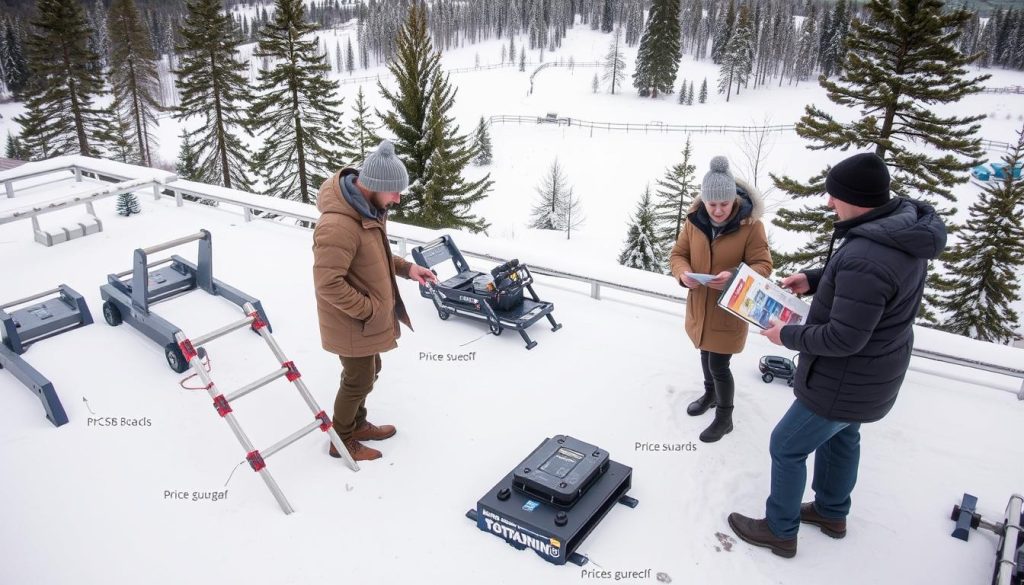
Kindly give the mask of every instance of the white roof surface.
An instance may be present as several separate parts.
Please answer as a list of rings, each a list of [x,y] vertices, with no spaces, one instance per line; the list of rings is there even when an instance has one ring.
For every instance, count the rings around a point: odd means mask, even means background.
[[[540,276],[535,289],[554,303],[563,329],[554,334],[540,323],[530,331],[539,346],[527,352],[514,331],[494,338],[478,323],[455,319],[442,322],[411,281],[398,282],[417,331],[404,331],[398,350],[383,355],[384,369],[368,404],[372,422],[397,424],[398,436],[378,445],[385,455],[355,473],[326,455],[327,440],[317,432],[268,460],[269,468],[298,512],[284,516],[262,482],[244,465],[224,484],[244,454],[204,391],[184,390],[164,362],[161,348],[128,326],[112,328],[103,323],[99,288],[108,274],[129,268],[134,250],[204,229],[212,231],[215,277],[262,300],[278,340],[322,405],[330,414],[340,370],[337,358],[321,349],[312,287],[310,231],[264,220],[245,223],[236,211],[154,199],[143,191],[141,216],[117,217],[112,198],[96,204],[104,232],[48,248],[34,243],[29,221],[0,225],[0,304],[65,283],[85,295],[97,323],[33,345],[23,357],[53,381],[71,422],[58,429],[46,422],[38,399],[6,372],[0,372],[0,551],[0,583],[468,583],[578,583],[587,581],[576,566],[556,567],[478,530],[463,514],[545,437],[566,433],[609,450],[613,459],[632,467],[636,510],[617,505],[578,550],[594,561],[588,568],[665,573],[676,583],[816,584],[921,583],[958,585],[988,582],[994,560],[995,538],[977,532],[967,544],[951,538],[950,510],[965,490],[975,494],[985,515],[1000,516],[1010,493],[1024,490],[1023,404],[1014,397],[1019,380],[916,359],[895,408],[884,421],[864,426],[861,467],[846,539],[838,542],[812,529],[801,530],[797,559],[785,560],[735,540],[724,519],[732,510],[761,517],[769,486],[768,434],[793,399],[785,383],[762,384],[755,364],[763,354],[789,355],[755,335],[732,363],[737,389],[734,432],[715,445],[700,444],[696,437],[711,419],[687,417],[685,407],[702,389],[698,356],[682,330],[682,306],[610,290],[594,301],[586,284]],[[309,421],[305,407],[286,382],[280,381],[237,402],[234,412],[259,448],[266,447]],[[239,332],[211,344],[212,378],[227,392],[275,368],[271,354],[254,335]],[[225,300],[194,292],[153,308],[194,337],[238,318],[239,311]],[[991,355],[992,346],[942,334],[927,341],[946,352]],[[539,251],[516,252],[514,243],[491,240],[487,251],[504,250],[538,266],[559,264]],[[637,442],[698,443],[696,452],[651,453],[635,450]],[[75,186],[72,179],[51,180],[18,196],[46,198]],[[167,499],[166,491],[211,492],[226,490],[227,498],[217,502]],[[89,427],[95,417],[147,418],[151,427]],[[473,361],[452,363],[421,360],[421,352],[473,355]],[[483,240],[456,235],[466,250]],[[195,244],[174,252],[194,259]]]

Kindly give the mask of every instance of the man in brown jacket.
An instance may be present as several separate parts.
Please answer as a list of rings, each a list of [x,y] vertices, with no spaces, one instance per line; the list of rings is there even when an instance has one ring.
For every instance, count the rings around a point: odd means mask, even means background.
[[[381,451],[363,445],[360,441],[385,439],[395,435],[396,427],[389,425],[376,426],[368,421],[365,402],[381,370],[380,354],[395,348],[401,332],[399,322],[412,326],[397,286],[396,275],[423,283],[437,280],[431,271],[392,255],[386,233],[387,208],[400,202],[400,192],[408,187],[408,176],[391,143],[385,140],[366,159],[360,171],[350,168],[343,169],[324,182],[319,191],[318,204],[321,216],[314,231],[314,283],[322,343],[325,350],[339,355],[343,370],[334,409],[333,426],[355,461],[381,458]],[[341,457],[332,444],[329,451],[332,457]]]

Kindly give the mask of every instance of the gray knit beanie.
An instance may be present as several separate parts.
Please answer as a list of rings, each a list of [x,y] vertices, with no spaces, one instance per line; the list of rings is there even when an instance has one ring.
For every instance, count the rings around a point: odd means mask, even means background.
[[[370,153],[366,158],[359,173],[358,181],[364,187],[375,192],[400,192],[406,189],[409,183],[408,175],[403,163],[395,154],[394,147],[390,141],[384,139],[374,152]]]
[[[710,170],[703,178],[701,190],[701,199],[706,202],[724,202],[734,200],[737,196],[736,183],[729,169],[729,163],[727,158],[723,156],[715,156],[710,163]]]

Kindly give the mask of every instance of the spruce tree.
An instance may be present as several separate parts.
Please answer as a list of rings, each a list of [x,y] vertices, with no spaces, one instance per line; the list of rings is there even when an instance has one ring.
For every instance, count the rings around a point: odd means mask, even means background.
[[[411,183],[408,193],[395,211],[396,218],[418,225],[436,228],[464,228],[481,232],[488,224],[470,213],[471,205],[485,197],[492,183],[488,175],[477,181],[465,181],[460,174],[476,154],[467,136],[460,134],[450,114],[456,93],[447,76],[440,70],[440,53],[434,49],[428,33],[426,15],[423,7],[415,3],[409,9],[407,18],[396,39],[394,54],[388,61],[388,68],[395,78],[396,89],[391,91],[378,81],[378,89],[391,107],[382,117],[383,124],[396,139],[394,148],[405,164]]]
[[[542,179],[541,183],[536,189],[538,198],[531,212],[531,218],[529,227],[536,229],[559,230],[563,228],[563,210],[566,205],[570,188],[567,180],[557,159],[555,159]]]
[[[379,128],[365,102],[365,98],[361,85],[358,90],[353,110],[354,116],[344,133],[348,145],[342,154],[342,159],[351,166],[360,167],[368,154],[372,152],[380,143],[381,139],[377,133]]]
[[[601,30],[606,33],[614,31],[615,26],[614,17],[614,5],[613,7],[614,0],[603,0],[603,5],[601,23]]]
[[[17,137],[8,132],[7,139],[5,146],[5,152],[4,157],[6,158],[25,161],[29,160],[29,153],[27,153]]]
[[[481,116],[475,135],[475,142],[474,146],[478,154],[474,159],[474,163],[481,166],[488,165],[493,161],[493,156],[492,145],[487,124],[483,116]]]
[[[119,194],[116,206],[116,211],[119,215],[127,217],[133,214],[139,214],[141,211],[140,205],[138,200],[134,193],[130,192]]]
[[[279,198],[297,200],[303,203],[314,203],[321,183],[344,164],[340,156],[344,146],[344,132],[341,121],[341,100],[334,97],[338,90],[337,83],[329,79],[330,68],[313,34],[317,25],[305,20],[302,0],[276,0],[273,20],[261,29],[256,57],[269,57],[275,64],[269,71],[260,72],[257,98],[252,107],[253,124],[264,138],[263,146],[256,158],[262,168],[257,169],[266,183],[266,193]]]
[[[143,22],[133,0],[113,0],[108,15],[107,25],[110,40],[110,79],[119,120],[128,120],[128,135],[121,137],[136,153],[131,157],[146,166],[153,166],[152,147],[156,145],[155,130],[157,126],[154,113],[160,109],[158,97],[160,89],[156,54],[146,26]]]
[[[730,0],[727,11],[724,18],[720,18],[716,21],[713,38],[711,55],[712,61],[716,64],[721,64],[721,60],[731,39],[735,27],[736,13],[735,4],[734,0]]]
[[[950,251],[947,266],[949,273],[943,280],[943,290],[947,291],[937,304],[947,317],[941,328],[987,342],[1009,343],[1016,337],[1020,322],[1013,306],[1020,301],[1021,275],[1024,270],[1024,180],[1014,179],[1012,169],[1024,163],[1024,128],[1021,128],[1015,147],[1002,159],[1008,168],[1005,178],[986,185],[976,202],[971,205],[968,219],[959,234],[959,243]]]
[[[1,32],[4,36],[5,40],[4,44],[5,50],[3,57],[4,61],[3,68],[7,87],[13,95],[19,96],[26,87],[29,77],[28,64],[20,30],[20,21],[12,18],[3,28]]]
[[[658,202],[655,208],[656,217],[657,239],[662,248],[670,247],[676,240],[685,222],[695,195],[699,192],[699,186],[696,182],[695,172],[696,168],[692,161],[691,139],[688,135],[682,154],[682,160],[668,169],[663,179],[657,182],[658,189],[657,194]]]
[[[355,67],[355,58],[351,38],[348,38],[345,56],[345,70],[351,75],[353,74]],[[340,64],[339,69],[340,71]]]
[[[629,267],[654,272],[663,272],[665,260],[664,248],[656,233],[656,216],[649,186],[647,186],[633,216],[630,220],[625,244],[618,258],[620,264]]]
[[[526,68],[526,59],[525,46],[521,50],[519,61],[519,72],[525,72]]]
[[[698,101],[702,104],[707,102],[708,94],[707,78],[705,78],[702,83],[699,95]]]
[[[200,163],[200,152],[194,149],[191,143],[188,132],[183,132],[181,138],[181,146],[179,156],[176,162],[176,173],[179,178],[194,181],[202,181],[203,177],[203,172]]]
[[[625,41],[626,45],[631,47],[636,45],[639,41],[641,36],[644,19],[643,14],[643,4],[642,0],[628,0],[628,4],[625,15]]]
[[[803,81],[809,79],[814,71],[818,60],[819,35],[817,31],[816,8],[812,7],[810,13],[805,19],[799,31],[800,39],[796,48],[792,70],[792,79],[796,81]]]
[[[442,79],[442,74],[439,70],[435,75],[434,88],[444,88],[432,93],[426,126],[427,130],[426,140],[435,146],[427,159],[421,179],[409,192],[410,203],[407,208],[406,217],[413,224],[434,229],[467,229],[473,232],[485,231],[489,224],[471,213],[472,205],[484,199],[492,184],[488,175],[479,181],[467,182],[462,178],[462,171],[478,153],[469,143],[468,137],[458,135],[458,128],[447,114],[453,103],[454,91],[446,87],[447,80]]]
[[[597,73],[595,73],[592,79],[591,87],[594,94],[598,93],[600,86],[600,82],[599,77]]]
[[[919,197],[934,203],[937,198],[953,201],[952,186],[968,181],[968,172],[980,156],[976,122],[985,116],[941,116],[935,112],[936,105],[955,102],[980,90],[980,82],[988,76],[969,78],[965,67],[978,56],[961,54],[956,48],[961,25],[970,18],[964,10],[944,10],[939,0],[900,0],[891,6],[883,0],[870,0],[870,21],[853,21],[845,66],[836,82],[820,78],[830,100],[842,106],[861,108],[861,119],[842,123],[815,105],[808,105],[796,128],[799,135],[811,141],[810,150],[870,147],[889,164],[894,195]],[[832,228],[832,213],[820,202],[798,209],[780,209],[773,223],[785,229],[810,236],[812,240],[795,253],[780,255],[783,266],[793,269],[823,262]],[[823,194],[825,170],[803,183],[788,177],[771,176],[777,187],[799,199]]]
[[[837,0],[836,4],[829,22],[830,26],[824,36],[825,43],[821,51],[820,58],[822,73],[825,77],[831,77],[840,71],[846,50],[846,37],[849,31],[850,21],[849,11],[845,0]]]
[[[626,64],[623,55],[621,43],[622,35],[621,28],[617,28],[603,62],[603,80],[609,84],[611,94],[614,95],[617,87],[621,86],[625,77],[625,68]]]
[[[179,68],[175,73],[180,94],[180,104],[176,113],[177,120],[184,122],[198,116],[201,121],[198,128],[188,134],[192,147],[199,152],[200,173],[196,180],[238,189],[251,190],[251,185],[247,177],[251,155],[238,135],[249,132],[247,125],[247,101],[249,97],[247,81],[243,75],[249,67],[237,58],[238,45],[242,42],[239,32],[230,17],[224,12],[221,0],[191,0],[186,3],[187,15],[180,32],[183,44],[175,49],[180,56]]]
[[[679,0],[654,0],[650,10],[646,28],[640,41],[635,71],[633,75],[634,85],[641,96],[655,98],[661,93],[672,93],[681,54],[680,45]]]
[[[685,78],[681,83],[678,99],[678,104],[685,105],[686,101],[687,91],[687,82]]]
[[[85,15],[77,0],[38,0],[37,15],[28,42],[29,57],[28,66],[33,75],[25,94],[26,114],[15,119],[23,128],[21,140],[34,159],[76,153],[88,156],[100,155],[99,143],[109,138],[110,122],[107,111],[94,106],[94,99],[104,91],[98,56],[86,47],[90,34]]]

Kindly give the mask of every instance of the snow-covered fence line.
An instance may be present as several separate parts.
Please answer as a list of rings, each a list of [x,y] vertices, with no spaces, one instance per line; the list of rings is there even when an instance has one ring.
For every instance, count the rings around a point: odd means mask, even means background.
[[[1008,142],[995,141],[986,139],[981,139],[981,145],[984,149],[989,150],[1006,151],[1010,150],[1011,146]]]
[[[1018,86],[996,87],[986,87],[982,89],[982,93],[1005,94],[1024,94],[1024,86],[1016,85]]]
[[[654,121],[645,123],[631,122],[602,122],[585,120],[569,117],[555,117],[515,115],[491,115],[488,123],[514,123],[518,124],[531,123],[546,123],[592,129],[599,129],[611,131],[664,132],[685,132],[710,134],[778,132],[790,132],[796,130],[793,124],[784,125],[752,126],[707,124],[693,125],[666,124]]]

